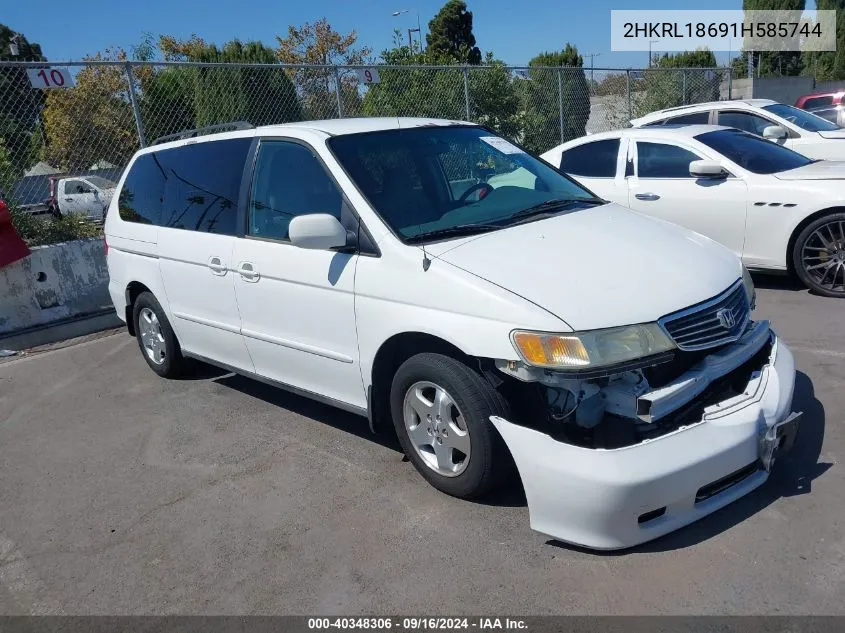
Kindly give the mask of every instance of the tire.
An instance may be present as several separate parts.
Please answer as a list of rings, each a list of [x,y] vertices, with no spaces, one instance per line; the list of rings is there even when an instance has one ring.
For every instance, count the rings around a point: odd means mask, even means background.
[[[840,212],[826,215],[816,219],[804,228],[798,236],[793,247],[792,258],[794,269],[802,282],[812,291],[823,296],[845,298],[845,213]]]
[[[513,463],[502,438],[489,420],[490,415],[508,416],[508,406],[503,397],[476,372],[456,359],[436,353],[421,353],[410,358],[399,367],[392,381],[390,399],[393,422],[401,445],[406,455],[423,477],[436,488],[452,496],[467,499],[481,497],[506,481],[513,472]],[[430,439],[432,444],[423,446]]]
[[[143,357],[151,369],[161,377],[174,377],[180,374],[184,368],[184,361],[178,341],[164,311],[152,293],[143,291],[137,298],[133,306],[133,319],[137,341]]]

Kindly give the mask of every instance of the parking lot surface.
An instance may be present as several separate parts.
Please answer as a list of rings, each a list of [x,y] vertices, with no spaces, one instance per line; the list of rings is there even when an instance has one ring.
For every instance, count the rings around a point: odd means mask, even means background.
[[[365,420],[249,380],[203,367],[189,379],[161,380],[146,367],[134,339],[123,333],[0,363],[0,613],[109,614],[257,613],[276,614],[670,614],[845,614],[845,348],[845,303],[812,295],[782,279],[758,278],[758,319],[767,318],[791,346],[799,368],[794,408],[806,412],[794,453],[778,463],[769,482],[748,497],[674,534],[626,552],[599,554],[553,542],[529,529],[527,505],[518,486],[484,503],[463,502],[435,491],[404,461],[394,438],[370,435]]]

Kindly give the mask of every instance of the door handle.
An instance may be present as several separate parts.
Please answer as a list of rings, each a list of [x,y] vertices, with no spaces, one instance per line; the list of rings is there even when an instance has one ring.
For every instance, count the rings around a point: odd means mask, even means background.
[[[73,200],[74,199],[70,197],[66,197],[65,200],[69,202],[72,202]]]
[[[644,193],[639,193],[635,194],[635,197],[640,200],[647,201],[654,201],[660,199],[660,196],[654,193],[648,192]]]
[[[249,262],[241,262],[237,270],[243,280],[247,282],[254,283],[260,279],[260,273],[255,268],[253,264]]]
[[[212,256],[208,261],[207,265],[213,274],[220,276],[224,276],[227,271],[227,267],[222,261],[220,257],[216,256]]]

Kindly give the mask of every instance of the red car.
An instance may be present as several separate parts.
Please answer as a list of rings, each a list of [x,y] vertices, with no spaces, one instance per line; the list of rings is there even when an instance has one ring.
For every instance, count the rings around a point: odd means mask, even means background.
[[[795,102],[795,106],[810,112],[828,120],[841,127],[845,127],[845,110],[843,102],[845,98],[845,91],[840,91],[836,92],[828,92],[816,93],[802,96]]]

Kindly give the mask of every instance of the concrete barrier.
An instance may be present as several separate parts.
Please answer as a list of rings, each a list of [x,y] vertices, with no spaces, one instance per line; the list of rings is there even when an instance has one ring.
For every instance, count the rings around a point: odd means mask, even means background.
[[[0,269],[0,338],[16,332],[50,324],[56,322],[99,313],[112,307],[108,292],[108,273],[102,239],[95,238],[62,243],[33,248],[30,256]]]

